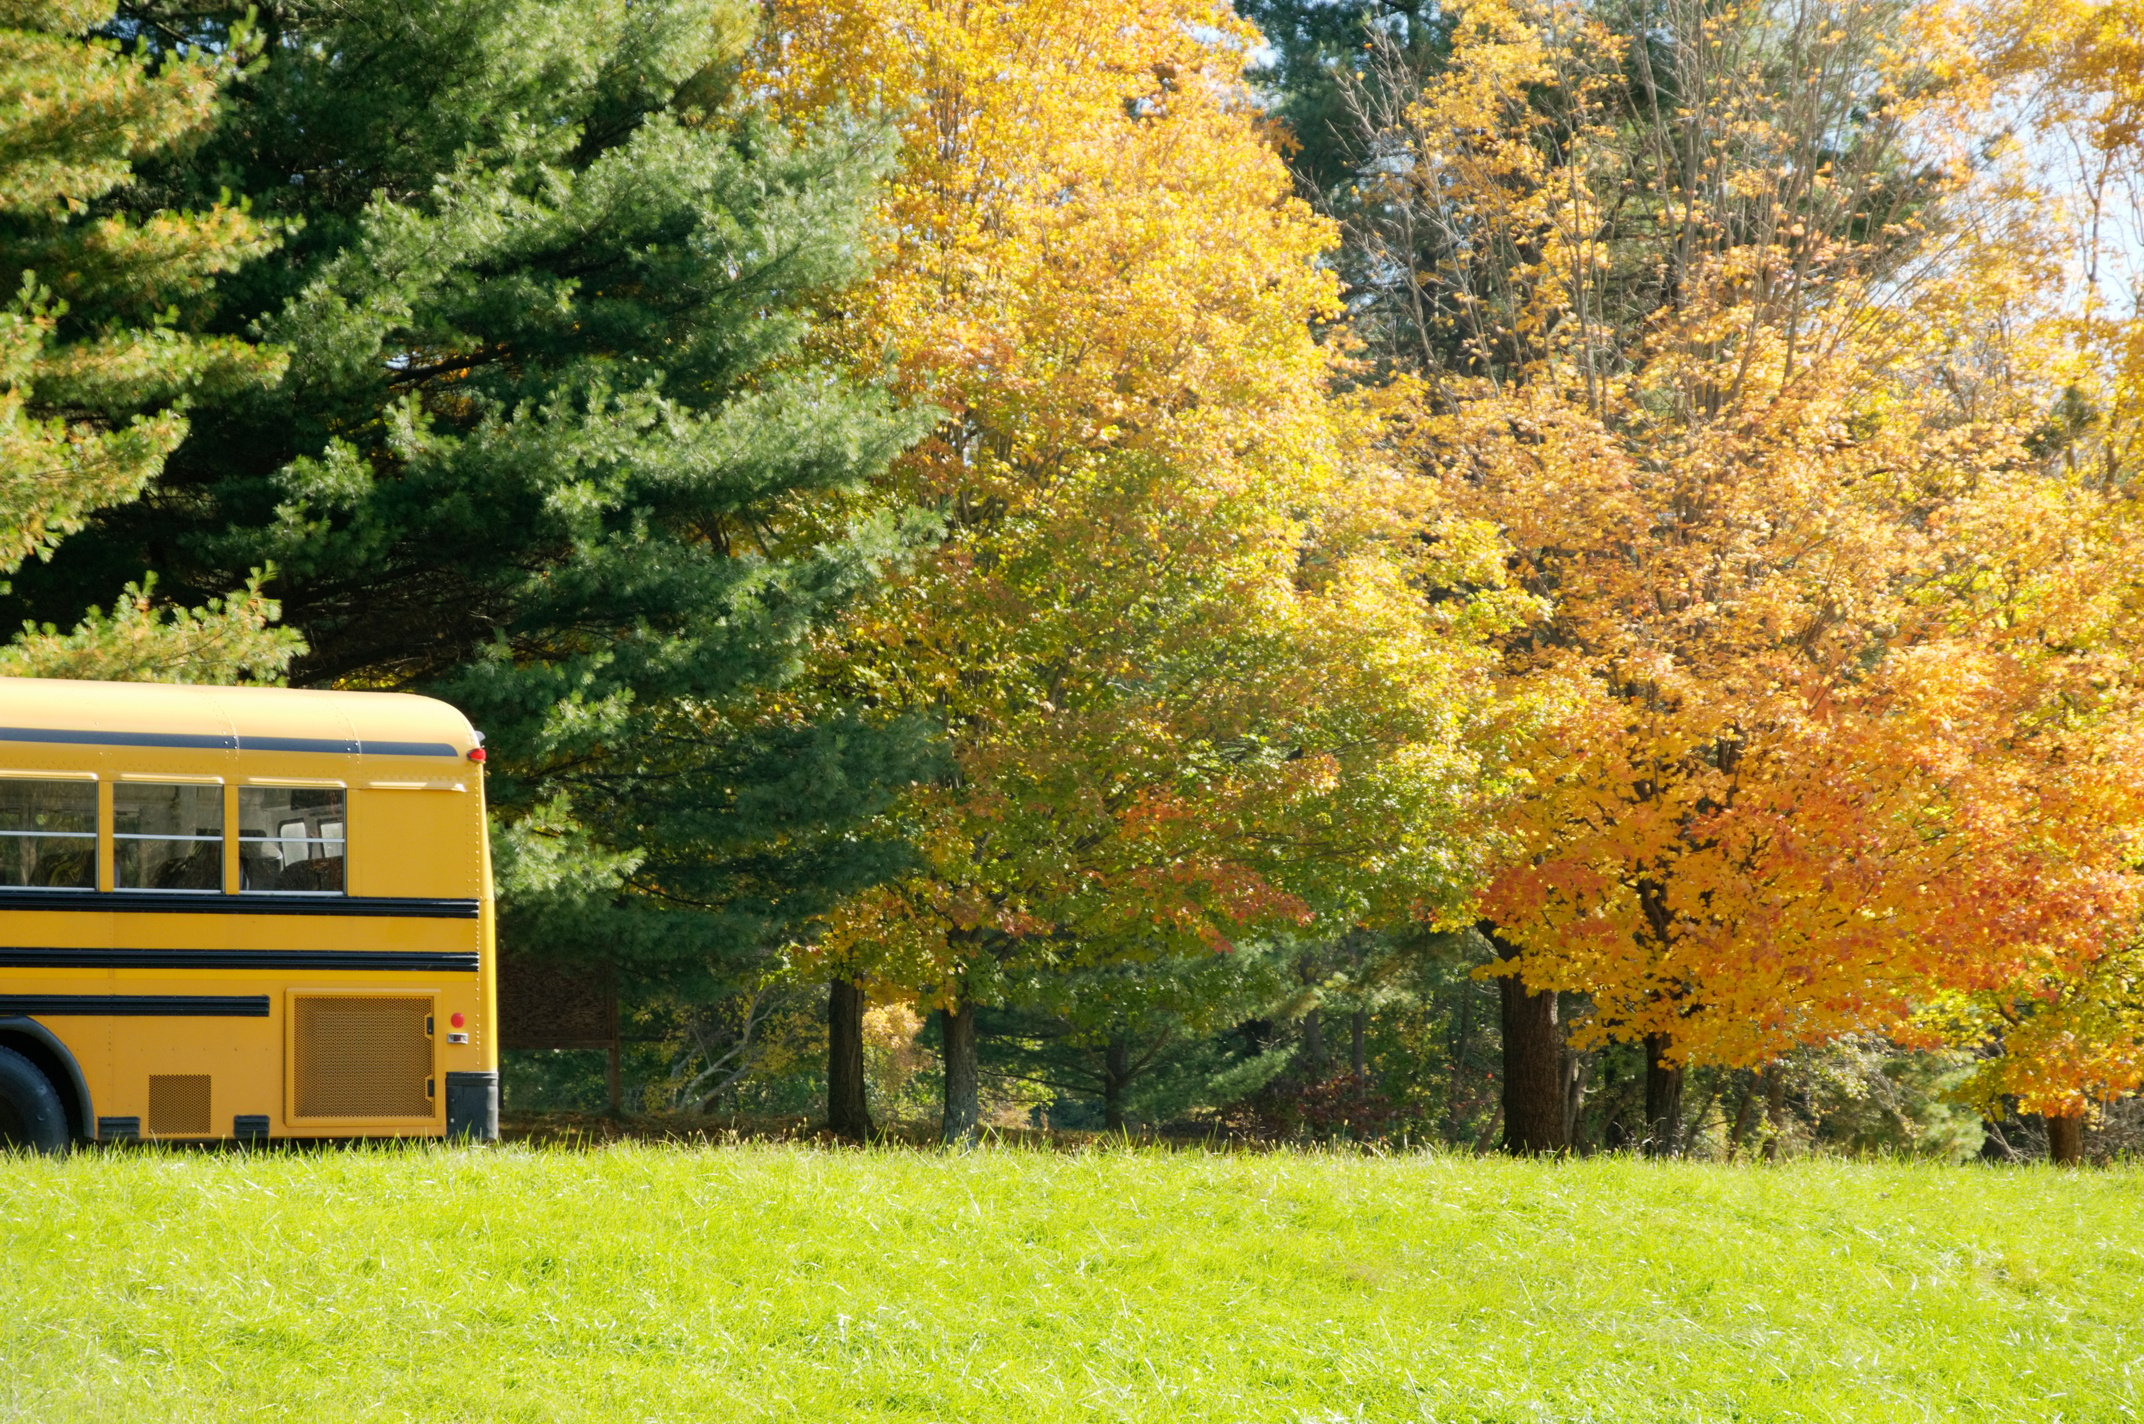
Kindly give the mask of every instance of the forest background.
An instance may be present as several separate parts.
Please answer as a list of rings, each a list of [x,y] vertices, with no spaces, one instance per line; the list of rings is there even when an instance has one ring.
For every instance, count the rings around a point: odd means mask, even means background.
[[[28,0],[0,14],[0,243],[13,288],[0,336],[0,540],[9,674],[406,689],[447,698],[485,729],[507,976],[596,986],[617,1004],[620,1050],[509,1053],[508,1107],[596,1106],[960,1137],[1019,1124],[1719,1156],[1833,1146],[2072,1159],[2137,1146],[2144,1063],[2144,558],[2138,427],[2144,408],[2144,14],[2134,2],[1575,0],[1547,4],[934,0],[137,4]]]

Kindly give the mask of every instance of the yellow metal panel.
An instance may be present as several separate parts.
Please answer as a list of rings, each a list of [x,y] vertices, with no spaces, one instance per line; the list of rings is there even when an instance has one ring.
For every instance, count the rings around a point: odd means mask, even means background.
[[[275,1018],[53,1018],[40,1020],[74,1050],[84,1072],[97,1116],[139,1117],[146,1126],[152,1113],[151,1078],[162,1075],[204,1075],[213,1079],[215,1120],[211,1135],[228,1135],[233,1114],[279,1114],[282,1092],[282,1046]],[[123,972],[100,977],[102,981],[50,988],[50,992],[245,995],[265,992],[258,976],[179,976],[169,973]],[[108,1045],[103,1063],[94,1067],[77,1040],[91,1033]]]
[[[114,847],[115,810],[114,796],[111,784],[105,780],[98,787],[98,817],[99,851],[97,858],[97,887],[100,892],[111,892],[115,883]]]
[[[484,894],[484,835],[481,798],[453,791],[390,790],[354,786],[349,793],[348,866],[350,893],[357,895],[394,895],[448,898],[474,898]]]
[[[19,728],[54,729],[119,733],[230,737],[236,732],[222,702],[226,689],[146,683],[106,683],[52,679],[7,679],[0,686],[0,725]]]
[[[315,915],[303,916],[197,913],[131,913],[25,910],[0,914],[6,928],[0,938],[6,945],[63,948],[122,946],[146,949],[369,950],[404,950],[465,953],[483,950],[483,921],[476,919]],[[11,976],[22,971],[0,969],[0,976]]]
[[[222,873],[223,889],[226,894],[235,893],[240,887],[239,864],[239,824],[237,812],[237,791],[235,785],[226,785],[224,789],[222,811],[224,834],[222,849]]]

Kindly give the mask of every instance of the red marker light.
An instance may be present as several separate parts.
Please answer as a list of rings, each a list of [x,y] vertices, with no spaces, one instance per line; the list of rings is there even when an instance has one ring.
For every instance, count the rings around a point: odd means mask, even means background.
[[[450,1025],[455,1028],[459,1028],[463,1027],[466,1021],[464,1013],[456,1012],[450,1016]]]
[[[486,752],[483,747],[471,748],[466,757],[473,762],[482,763],[487,760]]]

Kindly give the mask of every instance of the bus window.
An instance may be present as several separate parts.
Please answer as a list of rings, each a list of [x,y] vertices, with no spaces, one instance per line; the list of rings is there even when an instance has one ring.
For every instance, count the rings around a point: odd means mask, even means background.
[[[217,785],[161,785],[121,782],[114,786],[115,887],[129,889],[216,891],[222,890],[222,787]]]
[[[289,788],[242,786],[238,789],[241,890],[337,893],[345,891],[345,792],[340,789]]]
[[[0,779],[0,886],[94,889],[97,828],[95,782]]]

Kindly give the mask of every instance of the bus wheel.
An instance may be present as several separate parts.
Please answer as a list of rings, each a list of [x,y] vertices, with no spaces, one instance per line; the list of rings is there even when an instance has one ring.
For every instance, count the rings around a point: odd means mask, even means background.
[[[0,1046],[0,1146],[49,1153],[61,1152],[69,1145],[70,1135],[63,1103],[48,1079],[32,1062],[12,1050]]]

